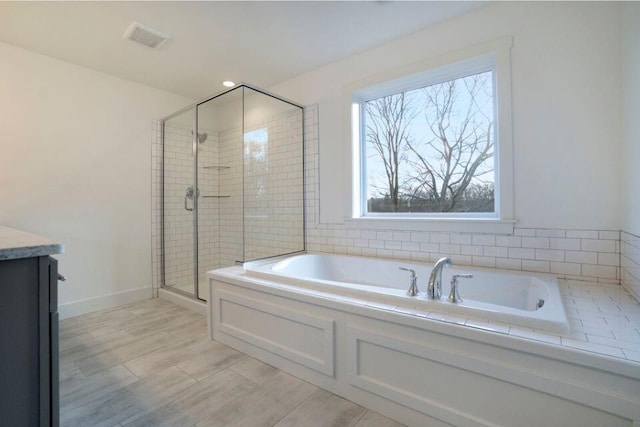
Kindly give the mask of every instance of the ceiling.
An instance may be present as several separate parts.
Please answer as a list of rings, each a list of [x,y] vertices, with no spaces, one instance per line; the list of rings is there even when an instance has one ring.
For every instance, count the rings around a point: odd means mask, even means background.
[[[268,87],[347,56],[467,12],[485,4],[485,2],[410,2],[368,1],[346,2],[303,1],[299,2],[0,2],[0,41],[126,79],[196,99],[222,90],[222,80],[244,81],[263,87]],[[169,34],[172,39],[156,50],[120,38],[133,20]]]

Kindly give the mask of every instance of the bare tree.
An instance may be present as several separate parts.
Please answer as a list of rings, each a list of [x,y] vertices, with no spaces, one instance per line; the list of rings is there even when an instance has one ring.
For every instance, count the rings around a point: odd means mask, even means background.
[[[494,171],[487,161],[493,157],[494,139],[494,128],[493,111],[488,112],[486,107],[479,105],[479,98],[490,99],[492,89],[490,73],[482,73],[459,79],[453,80],[420,89],[425,102],[424,111],[424,119],[431,134],[431,138],[412,141],[407,138],[406,142],[411,154],[408,158],[410,168],[405,183],[405,191],[410,203],[428,205],[430,211],[446,212],[464,210],[459,207],[472,183],[477,186],[487,185],[483,180],[484,176]],[[489,205],[486,209],[493,210],[493,200]],[[491,200],[493,197],[493,185],[491,185]]]
[[[382,160],[386,177],[386,186],[376,188],[383,196],[388,196],[392,211],[398,212],[400,204],[400,176],[399,169],[403,153],[409,146],[410,125],[416,114],[409,104],[411,103],[404,92],[399,94],[388,96],[366,102],[367,119],[366,124],[366,140]]]

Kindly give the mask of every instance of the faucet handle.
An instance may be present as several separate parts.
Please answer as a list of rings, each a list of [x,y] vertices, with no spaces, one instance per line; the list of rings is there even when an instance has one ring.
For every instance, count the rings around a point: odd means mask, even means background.
[[[411,284],[409,289],[406,293],[410,296],[417,296],[419,292],[418,288],[417,287],[417,276],[415,270],[413,269],[403,267],[399,267],[400,270],[406,271],[410,272],[411,276]]]
[[[459,303],[464,301],[460,296],[458,290],[458,278],[473,278],[473,274],[454,274],[451,281],[451,290],[448,298],[449,302],[454,303]]]
[[[411,278],[416,277],[416,274],[414,269],[412,269],[404,267],[399,267],[399,270],[406,271],[410,272],[411,274]]]

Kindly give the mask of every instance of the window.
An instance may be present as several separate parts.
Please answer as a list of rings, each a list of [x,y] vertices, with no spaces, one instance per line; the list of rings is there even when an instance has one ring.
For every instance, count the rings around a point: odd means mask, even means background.
[[[266,196],[267,192],[267,187],[266,178],[268,175],[269,164],[268,166],[267,152],[269,139],[268,132],[268,128],[261,128],[256,130],[250,131],[244,133],[244,169],[246,190],[257,198],[262,198]]]
[[[431,72],[361,91],[358,101],[361,173],[360,177],[361,211],[364,216],[479,218],[499,218],[497,178],[498,171],[497,152],[497,104],[495,78],[495,61],[491,56],[443,67]]]

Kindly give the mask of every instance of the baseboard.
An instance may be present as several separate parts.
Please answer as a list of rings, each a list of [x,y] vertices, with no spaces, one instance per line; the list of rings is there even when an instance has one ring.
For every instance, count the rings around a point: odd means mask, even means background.
[[[152,287],[144,287],[101,296],[67,303],[59,305],[59,318],[63,319],[77,316],[104,309],[106,309],[143,300],[152,298]]]
[[[197,300],[192,299],[182,295],[160,288],[158,291],[158,297],[165,300],[188,309],[195,312],[207,316],[207,303],[203,301]]]

